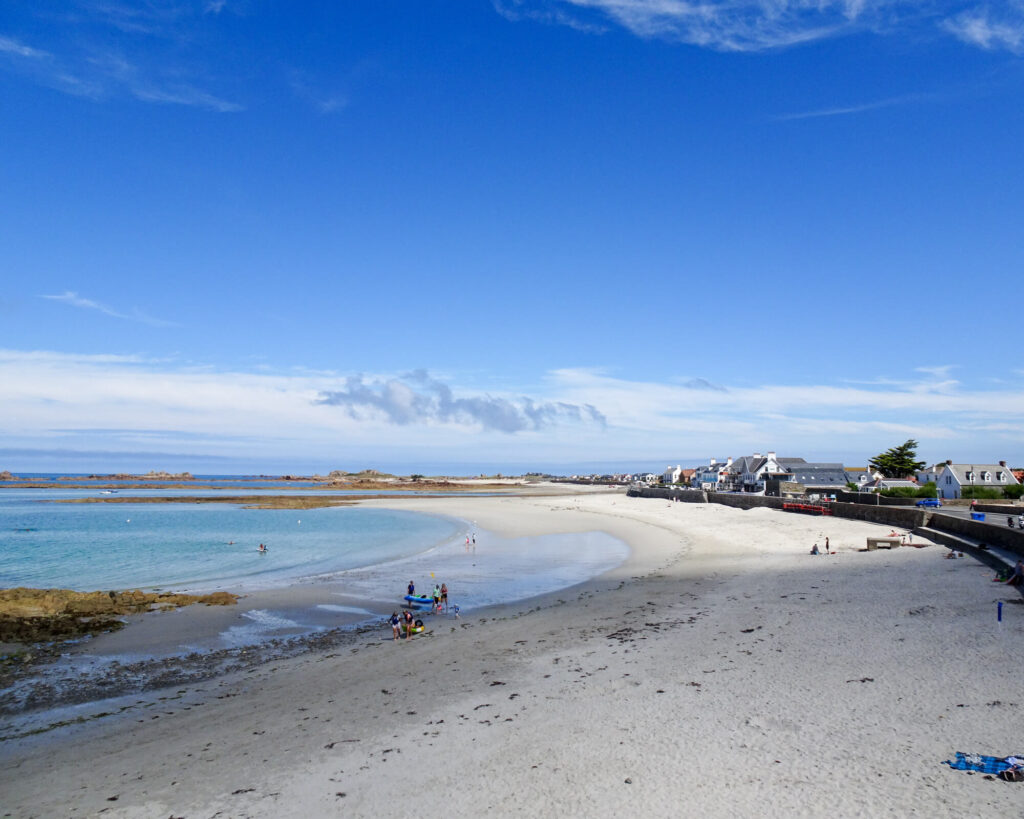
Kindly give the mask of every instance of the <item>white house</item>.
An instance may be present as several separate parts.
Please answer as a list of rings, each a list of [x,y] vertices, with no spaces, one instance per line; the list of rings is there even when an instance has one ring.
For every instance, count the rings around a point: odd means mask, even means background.
[[[674,467],[667,466],[661,477],[661,482],[664,484],[674,484],[678,483],[682,474],[683,470],[681,466],[678,465]]]
[[[733,462],[731,470],[732,484],[731,488],[740,491],[757,493],[765,491],[765,478],[780,477],[788,472],[780,465],[775,452],[770,451],[764,456],[756,452],[750,456],[744,456]]]
[[[955,464],[950,459],[943,463],[917,473],[917,480],[922,483],[931,480],[936,483],[939,497],[946,499],[956,499],[962,497],[963,487],[971,487],[1000,489],[1009,485],[1017,485],[1018,481],[1004,461],[994,464]]]

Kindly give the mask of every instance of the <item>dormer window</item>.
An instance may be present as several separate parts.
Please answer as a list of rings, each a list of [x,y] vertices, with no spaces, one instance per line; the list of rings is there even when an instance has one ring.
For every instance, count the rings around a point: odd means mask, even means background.
[[[969,471],[965,473],[965,480],[970,481],[974,481],[975,477],[975,475],[973,471]]]
[[[996,481],[1001,483],[1004,479],[1004,473],[1000,471],[996,471]]]
[[[982,482],[991,482],[991,472],[986,471],[982,473],[981,478]]]

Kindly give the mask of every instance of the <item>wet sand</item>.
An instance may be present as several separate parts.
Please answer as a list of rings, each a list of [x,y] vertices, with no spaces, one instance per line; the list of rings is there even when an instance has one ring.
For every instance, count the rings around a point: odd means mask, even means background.
[[[1022,787],[950,770],[940,763],[959,750],[1000,755],[1021,752],[1020,648],[1024,619],[1019,593],[991,582],[992,571],[970,559],[946,560],[942,547],[861,553],[865,537],[889,528],[853,521],[602,495],[554,498],[446,498],[374,502],[477,520],[482,527],[512,536],[599,529],[628,542],[633,552],[623,566],[569,590],[463,617],[438,618],[426,635],[395,645],[384,628],[296,657],[269,660],[211,680],[79,709],[72,725],[0,744],[0,785],[5,810],[17,816],[374,816],[419,816],[431,805],[450,815],[745,816],[1016,815],[1024,798]],[[837,555],[811,558],[807,550],[827,534]],[[996,600],[1006,600],[1001,628],[995,622]]]

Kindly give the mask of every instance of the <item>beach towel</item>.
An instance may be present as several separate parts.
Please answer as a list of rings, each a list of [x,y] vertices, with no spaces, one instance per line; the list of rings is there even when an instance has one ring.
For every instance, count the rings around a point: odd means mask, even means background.
[[[969,754],[961,752],[956,752],[956,761],[946,760],[942,764],[947,764],[955,770],[974,771],[996,775],[1010,768],[1012,764],[1009,759],[1024,757],[1024,754],[1018,754],[1005,758],[975,754]]]

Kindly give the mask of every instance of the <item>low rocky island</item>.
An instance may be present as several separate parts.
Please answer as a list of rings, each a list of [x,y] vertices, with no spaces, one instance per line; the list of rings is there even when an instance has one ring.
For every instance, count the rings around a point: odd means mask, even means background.
[[[39,589],[20,587],[0,590],[0,642],[16,642],[23,643],[49,641],[119,629],[124,626],[122,616],[167,608],[178,608],[198,603],[209,605],[232,605],[237,602],[239,596],[226,592],[216,592],[206,595],[194,595],[164,592],[144,592],[139,590],[81,592],[65,589]]]

